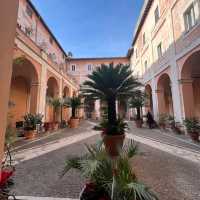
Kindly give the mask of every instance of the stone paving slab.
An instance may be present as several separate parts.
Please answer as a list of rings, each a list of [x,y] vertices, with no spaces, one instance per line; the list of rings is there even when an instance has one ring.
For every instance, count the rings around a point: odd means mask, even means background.
[[[157,141],[161,141],[160,142],[179,147],[188,148],[186,149],[196,151],[200,153],[200,144],[195,143],[190,140],[189,137],[187,137],[180,135],[180,136],[173,133],[158,129],[138,128],[135,127],[135,123],[133,121],[129,121],[128,124],[130,129],[128,132],[133,134],[134,135]]]
[[[198,162],[194,162],[194,158],[191,159],[185,158],[185,152],[180,148],[172,146],[166,146],[160,142],[129,134],[127,136],[134,139],[139,142],[139,149],[142,154],[133,158],[133,167],[139,179],[140,180],[149,186],[157,193],[160,200],[200,200],[200,186],[199,182],[200,178],[200,165]],[[66,156],[73,155],[81,155],[85,152],[84,143],[93,144],[101,137],[98,135],[94,135],[86,139],[78,140],[74,143],[70,143],[71,139],[64,137],[65,145],[59,148],[53,149],[50,151],[45,151],[40,155],[38,157],[30,158],[16,165],[16,175],[14,178],[15,184],[12,190],[16,195],[24,195],[36,197],[73,198],[78,198],[80,192],[85,182],[84,178],[76,170],[72,170],[60,180],[59,176],[63,168]],[[34,150],[42,147],[39,145],[22,150],[24,154],[29,154],[30,149],[34,154]],[[82,132],[72,137],[76,137],[80,134],[91,134],[87,128],[86,132],[81,126]],[[191,157],[190,153],[186,157]],[[61,138],[58,140],[62,141]],[[92,125],[90,125],[91,130]]]

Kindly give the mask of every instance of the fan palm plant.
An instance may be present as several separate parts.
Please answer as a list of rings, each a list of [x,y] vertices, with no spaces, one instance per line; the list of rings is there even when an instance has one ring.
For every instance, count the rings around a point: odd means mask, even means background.
[[[112,175],[113,167],[112,160],[108,157],[106,152],[103,146],[99,142],[99,144],[90,146],[86,145],[87,153],[82,156],[68,157],[66,161],[64,171],[63,169],[62,176],[63,176],[72,169],[75,169],[81,172],[84,177],[92,183],[88,184],[93,187],[95,191],[94,192],[97,196],[93,199],[97,200],[103,197],[100,195],[108,194],[108,197],[111,197],[112,185],[113,178]],[[138,153],[138,149],[136,144],[131,140],[122,150],[120,155],[116,162],[116,166],[118,169],[116,176],[116,190],[115,199],[117,200],[121,199],[126,200],[157,200],[156,196],[151,192],[149,191],[147,187],[140,183],[138,181],[132,169],[130,164],[130,160]],[[83,192],[81,197],[84,195],[85,198],[80,198],[85,200],[87,196],[92,194],[87,194],[87,192]],[[97,191],[101,191],[99,195]],[[106,200],[111,198],[105,198]],[[89,199],[92,200],[92,198]]]
[[[53,122],[56,122],[56,115],[59,110],[61,105],[60,100],[61,99],[57,98],[47,97],[47,103],[51,106],[53,107]]]
[[[69,107],[72,109],[71,118],[75,119],[76,117],[77,119],[76,114],[77,109],[81,107],[82,106],[81,97],[79,96],[74,96],[71,98],[66,99],[66,100],[64,104],[64,106]]]
[[[77,109],[81,107],[82,106],[81,97],[79,96],[74,96],[71,98],[66,99],[65,103],[65,107],[69,107],[73,110],[72,111],[70,122],[70,126],[71,128],[75,128],[78,127],[79,119],[76,115],[76,113]]]
[[[119,64],[115,66],[114,66],[112,62],[111,64],[107,65],[102,64],[101,67],[97,67],[92,73],[93,74],[88,75],[88,80],[83,83],[81,90],[84,96],[88,96],[92,98],[93,99],[100,99],[107,103],[108,122],[109,126],[114,128],[114,130],[117,124],[116,101],[122,99],[126,99],[132,96],[133,96],[135,89],[141,85],[136,78],[133,77],[132,72],[132,71],[129,65],[125,65]],[[115,134],[122,134],[110,131],[108,134],[112,135]]]

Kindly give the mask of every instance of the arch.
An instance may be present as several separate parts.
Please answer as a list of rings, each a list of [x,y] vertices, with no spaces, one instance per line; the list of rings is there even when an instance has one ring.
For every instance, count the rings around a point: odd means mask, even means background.
[[[13,62],[13,68],[11,81],[10,92],[10,97],[9,101],[15,106],[10,107],[9,109],[9,113],[12,117],[12,122],[14,126],[17,121],[23,121],[23,116],[27,113],[33,113],[33,114],[37,112],[37,108],[38,94],[39,89],[38,74],[36,68],[32,63],[31,61],[24,57],[17,57]]]
[[[149,112],[153,113],[153,103],[152,92],[152,88],[150,84],[147,84],[145,87],[145,93],[147,96],[147,101],[145,107],[146,112],[151,111]]]
[[[58,98],[59,96],[59,85],[56,78],[52,76],[50,76],[47,81],[47,85],[46,98]],[[54,120],[54,116],[53,107],[47,103],[46,105],[45,120],[48,122],[53,122]],[[58,118],[58,114],[57,113],[56,118]]]
[[[59,96],[59,85],[56,79],[56,78],[53,77],[49,77],[47,83],[47,89],[46,96],[49,97],[55,98]]]
[[[185,62],[182,67],[181,74],[181,82],[180,80],[181,85],[183,101],[184,111],[185,117],[200,117],[200,51],[196,51],[196,52],[189,56]]]
[[[172,93],[171,86],[171,81],[169,76],[166,72],[159,77],[157,84],[157,91],[158,105],[159,115],[165,114],[167,115],[174,116],[173,105]]]
[[[65,86],[63,90],[63,98],[68,97],[70,97],[70,88],[67,86]]]

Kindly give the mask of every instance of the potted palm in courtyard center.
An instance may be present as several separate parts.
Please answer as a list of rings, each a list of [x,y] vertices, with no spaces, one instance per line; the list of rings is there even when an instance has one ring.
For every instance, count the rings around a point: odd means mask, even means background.
[[[99,99],[105,102],[107,107],[107,118],[100,125],[102,132],[103,141],[105,146],[106,150],[111,157],[117,156],[121,147],[123,146],[123,142],[125,137],[125,132],[126,124],[121,120],[117,118],[116,105],[117,100],[130,98],[134,93],[136,88],[141,85],[136,78],[132,77],[132,71],[129,65],[125,65],[119,64],[115,66],[112,63],[108,65],[101,65],[101,67],[97,67],[92,73],[93,74],[88,75],[88,80],[84,82],[81,90],[84,96],[89,97],[93,99]]]

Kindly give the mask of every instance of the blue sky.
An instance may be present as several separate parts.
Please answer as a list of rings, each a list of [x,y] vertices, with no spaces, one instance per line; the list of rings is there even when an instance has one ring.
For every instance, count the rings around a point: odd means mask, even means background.
[[[74,57],[101,57],[122,56],[126,55],[128,49],[131,45],[133,31],[142,6],[143,0],[31,0],[37,9],[64,49],[73,53]]]

